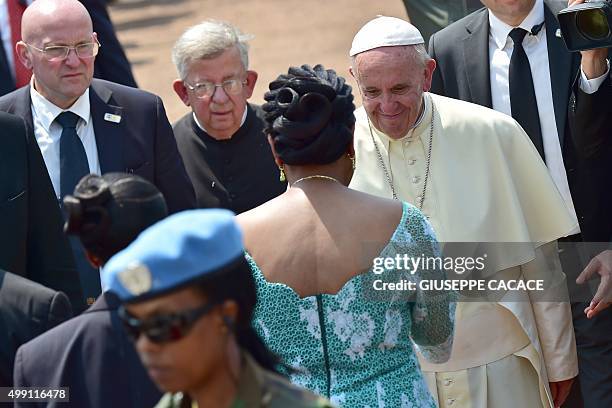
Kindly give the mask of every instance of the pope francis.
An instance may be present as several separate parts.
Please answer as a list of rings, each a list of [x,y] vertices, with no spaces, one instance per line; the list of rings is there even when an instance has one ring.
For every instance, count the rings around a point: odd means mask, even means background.
[[[522,128],[511,117],[480,106],[428,93],[436,63],[426,53],[421,35],[415,27],[403,20],[390,17],[379,17],[364,25],[354,38],[350,52],[352,59],[351,74],[356,78],[364,105],[356,111],[355,145],[357,166],[351,183],[352,188],[385,197],[408,201],[419,207],[430,220],[441,242],[523,243],[498,252],[488,265],[497,278],[526,280],[544,274],[554,277],[545,294],[528,290],[505,295],[498,301],[464,302],[458,304],[453,352],[447,364],[432,364],[421,358],[421,366],[431,392],[441,407],[481,408],[548,407],[561,406],[578,371],[570,307],[569,303],[562,300],[567,291],[557,254],[556,240],[569,234],[575,225],[535,148]]]

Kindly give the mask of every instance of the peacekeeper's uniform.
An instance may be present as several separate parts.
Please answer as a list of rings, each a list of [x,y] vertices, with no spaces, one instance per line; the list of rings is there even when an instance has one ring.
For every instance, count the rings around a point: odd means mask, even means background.
[[[243,357],[242,371],[240,377],[237,394],[230,408],[329,408],[333,407],[327,400],[307,390],[297,387],[284,378],[260,367],[248,353],[244,352]],[[198,408],[198,403],[190,402],[188,397],[181,393],[173,394],[167,393],[154,408]]]

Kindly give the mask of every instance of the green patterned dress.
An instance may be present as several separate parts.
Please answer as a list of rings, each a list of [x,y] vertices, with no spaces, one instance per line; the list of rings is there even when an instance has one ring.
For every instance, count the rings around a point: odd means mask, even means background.
[[[374,299],[371,295],[372,281],[384,275],[374,275],[371,271],[353,278],[335,295],[321,295],[301,298],[289,287],[281,283],[269,283],[248,253],[247,257],[256,281],[258,301],[252,323],[265,343],[294,371],[288,374],[292,382],[328,398],[339,407],[399,408],[436,406],[423,379],[414,349],[414,345],[432,362],[445,362],[450,355],[454,322],[454,294],[445,292],[411,291],[399,293],[385,293],[382,299]],[[439,250],[433,230],[420,211],[410,204],[404,203],[402,218],[392,237],[379,257],[393,257],[406,254],[413,257],[439,255]],[[443,271],[417,270],[409,273],[395,270],[395,275],[414,282],[424,279],[444,279]],[[394,274],[384,274],[393,281]]]

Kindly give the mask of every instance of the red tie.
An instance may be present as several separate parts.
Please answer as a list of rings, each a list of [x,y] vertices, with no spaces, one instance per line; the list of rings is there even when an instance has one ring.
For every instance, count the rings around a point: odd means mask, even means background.
[[[16,88],[19,88],[29,83],[32,74],[20,61],[17,55],[15,44],[21,40],[21,21],[23,13],[26,7],[18,0],[7,0],[7,4],[11,31],[11,41],[14,60],[15,78]]]

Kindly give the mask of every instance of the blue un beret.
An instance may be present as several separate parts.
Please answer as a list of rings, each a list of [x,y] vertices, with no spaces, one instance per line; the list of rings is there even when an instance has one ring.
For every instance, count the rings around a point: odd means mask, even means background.
[[[149,298],[177,289],[203,277],[208,274],[221,271],[236,264],[245,258],[241,232],[236,224],[234,215],[231,211],[219,209],[205,209],[185,211],[171,216],[152,226],[139,235],[134,242],[111,258],[103,268],[102,279],[103,288],[118,295],[122,301],[127,302]]]

